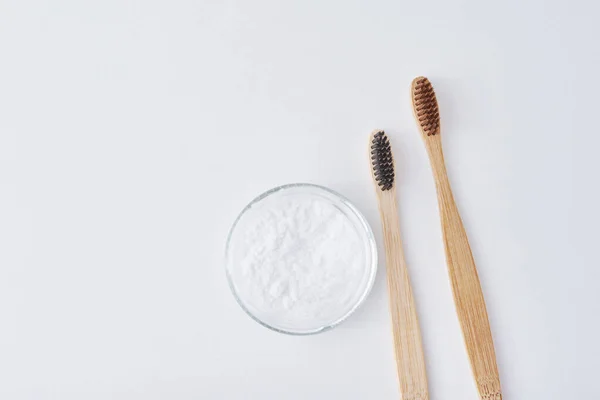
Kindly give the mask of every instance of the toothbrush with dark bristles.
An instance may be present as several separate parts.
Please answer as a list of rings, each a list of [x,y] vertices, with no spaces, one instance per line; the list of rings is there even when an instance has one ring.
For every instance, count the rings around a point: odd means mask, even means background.
[[[416,310],[401,241],[396,195],[394,163],[390,143],[388,138],[383,131],[374,131],[370,137],[369,145],[372,177],[374,179],[383,229],[383,233],[386,257],[386,268],[396,363],[400,386],[400,390],[403,400],[429,400],[425,364],[420,331]]]
[[[502,395],[493,342],[485,304],[475,264],[464,227],[452,194],[445,167],[440,135],[440,120],[438,104],[432,85],[426,77],[418,77],[412,81],[411,93],[414,115],[423,137],[426,146],[434,176],[436,186],[448,269],[456,308],[472,370],[481,400],[502,400]]]

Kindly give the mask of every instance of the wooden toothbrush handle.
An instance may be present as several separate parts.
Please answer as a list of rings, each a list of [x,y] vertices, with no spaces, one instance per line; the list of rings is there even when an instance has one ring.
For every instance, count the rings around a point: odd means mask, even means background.
[[[438,198],[446,257],[455,305],[462,331],[472,370],[481,400],[501,400],[502,396],[494,346],[485,303],[476,267],[464,227],[452,194],[445,167],[440,139],[440,135],[426,138],[426,143],[434,174]]]
[[[401,240],[395,191],[385,191],[380,196],[380,208],[383,227],[386,261],[386,268],[395,353],[402,400],[429,400],[425,365],[420,330],[406,263],[404,257]]]

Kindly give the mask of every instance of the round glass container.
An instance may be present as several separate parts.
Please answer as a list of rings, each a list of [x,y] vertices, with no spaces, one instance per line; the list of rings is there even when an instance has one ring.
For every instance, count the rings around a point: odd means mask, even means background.
[[[365,218],[347,199],[330,189],[317,185],[301,183],[279,186],[260,195],[244,208],[233,224],[227,239],[225,261],[226,274],[231,289],[238,303],[247,314],[263,326],[282,333],[297,335],[313,334],[329,330],[347,318],[364,302],[374,282],[377,266],[377,250],[373,234]]]

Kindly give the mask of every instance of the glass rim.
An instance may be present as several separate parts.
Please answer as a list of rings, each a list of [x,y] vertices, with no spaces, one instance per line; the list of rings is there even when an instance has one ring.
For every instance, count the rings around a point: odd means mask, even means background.
[[[351,201],[339,193],[327,187],[311,183],[292,183],[277,186],[264,192],[256,197],[243,208],[234,221],[227,236],[225,250],[224,267],[228,285],[237,303],[248,316],[261,325],[273,331],[294,336],[305,336],[325,332],[337,326],[349,317],[364,303],[371,291],[375,281],[378,264],[378,260],[377,247],[374,235],[368,222],[364,216]],[[368,274],[368,279],[363,291],[353,306],[343,315],[331,323],[318,328],[304,331],[296,331],[283,329],[272,325],[262,320],[255,315],[246,307],[236,291],[229,268],[230,259],[229,252],[234,231],[241,219],[250,208],[265,198],[279,191],[295,188],[305,188],[321,190],[338,199],[356,216],[362,227],[366,237],[365,246],[370,252],[370,262],[367,262]]]

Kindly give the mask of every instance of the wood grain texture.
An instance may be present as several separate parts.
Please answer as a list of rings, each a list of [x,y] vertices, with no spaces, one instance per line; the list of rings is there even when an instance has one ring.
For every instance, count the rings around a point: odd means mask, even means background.
[[[481,400],[501,400],[502,396],[494,346],[485,303],[475,264],[465,230],[455,202],[447,176],[441,144],[441,135],[424,136],[425,141],[434,176],[437,192],[444,244],[449,274],[456,308],[471,366]]]
[[[374,179],[382,223],[386,261],[386,269],[394,345],[401,394],[403,400],[428,400],[429,398],[424,355],[418,319],[407,267],[401,241],[395,185],[389,190],[382,191]]]
[[[438,199],[446,257],[454,301],[477,388],[480,398],[484,400],[502,400],[502,394],[493,340],[484,299],[468,239],[454,199],[446,171],[440,133],[439,114],[437,110],[437,101],[432,87],[426,78],[421,77],[414,79],[412,87],[413,111],[426,146],[434,176]],[[415,93],[420,90],[420,98],[415,99]],[[438,119],[432,123],[428,118]],[[435,125],[435,129],[427,128]]]
[[[455,203],[446,171],[441,141],[441,130],[439,108],[433,87],[426,77],[418,77],[413,80],[411,87],[411,97],[414,116],[426,146],[433,173],[436,186],[447,263],[455,305],[474,377],[480,398],[484,400],[501,400],[502,396],[494,346],[485,303],[477,271],[468,240],[458,209]]]

